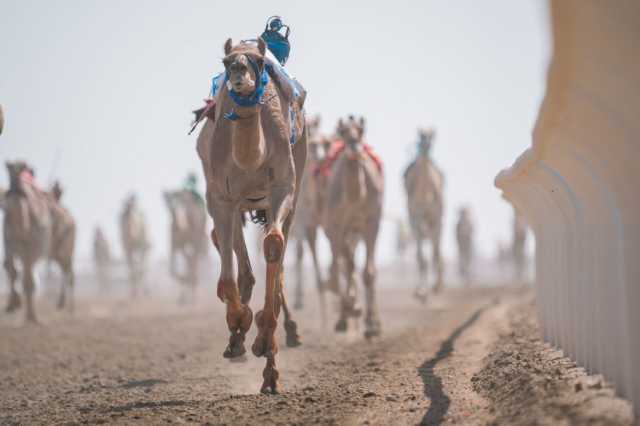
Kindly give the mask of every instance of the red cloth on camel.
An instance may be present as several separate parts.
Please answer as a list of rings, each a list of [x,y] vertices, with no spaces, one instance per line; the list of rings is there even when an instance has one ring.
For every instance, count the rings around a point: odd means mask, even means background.
[[[331,174],[331,170],[335,162],[346,148],[345,143],[341,140],[336,140],[331,146],[329,151],[326,157],[317,168],[314,172],[314,176],[321,175],[327,177]],[[380,157],[374,152],[372,147],[368,144],[364,143],[363,146],[364,150],[370,158],[375,164],[381,174],[383,173],[383,163]]]

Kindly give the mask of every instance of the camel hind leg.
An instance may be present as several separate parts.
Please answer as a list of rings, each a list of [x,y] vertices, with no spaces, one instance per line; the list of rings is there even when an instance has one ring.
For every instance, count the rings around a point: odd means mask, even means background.
[[[295,266],[296,274],[296,284],[294,305],[294,309],[299,310],[303,308],[303,294],[304,290],[303,277],[303,268],[304,246],[304,242],[302,238],[296,238],[296,262]]]
[[[316,279],[316,283],[319,300],[321,318],[323,326],[326,326],[327,316],[326,307],[325,286],[318,260],[316,243],[317,239],[317,227],[310,227],[307,232],[307,241],[311,253]]]
[[[432,243],[432,260],[435,267],[436,273],[436,282],[434,288],[434,292],[440,292],[443,288],[443,284],[444,266],[441,254],[441,230],[439,224],[433,228],[431,241]]]
[[[366,310],[365,319],[365,338],[369,339],[380,335],[381,331],[381,325],[377,303],[375,283],[376,279],[377,271],[375,263],[375,253],[379,227],[380,217],[375,217],[370,219],[367,227],[366,250],[366,258],[365,267],[363,273],[363,279],[365,287]]]
[[[74,295],[75,277],[71,260],[61,261],[59,260],[55,262],[59,265],[64,277],[61,285],[57,308],[60,310],[64,309],[68,302],[69,311],[73,312],[75,308],[74,299]]]

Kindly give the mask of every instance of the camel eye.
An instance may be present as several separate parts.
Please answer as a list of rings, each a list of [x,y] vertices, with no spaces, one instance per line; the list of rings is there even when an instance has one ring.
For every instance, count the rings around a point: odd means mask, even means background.
[[[232,62],[233,61],[229,58],[226,58],[222,61],[225,68],[228,69]]]

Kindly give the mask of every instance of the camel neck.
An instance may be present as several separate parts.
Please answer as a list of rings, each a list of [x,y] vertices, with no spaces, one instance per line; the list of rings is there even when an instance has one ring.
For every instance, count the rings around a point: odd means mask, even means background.
[[[255,171],[264,163],[266,156],[266,146],[262,126],[260,108],[256,108],[254,114],[247,116],[240,111],[240,118],[230,122],[231,130],[232,152],[234,161],[239,168],[248,171]]]

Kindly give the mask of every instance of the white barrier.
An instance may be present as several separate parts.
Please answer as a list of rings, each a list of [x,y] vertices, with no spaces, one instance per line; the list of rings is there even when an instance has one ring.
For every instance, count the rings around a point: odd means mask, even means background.
[[[540,321],[545,339],[592,372],[601,373],[616,386],[620,394],[632,400],[637,414],[640,409],[640,305],[640,231],[640,2],[632,0],[603,1],[597,0],[551,0],[550,5],[553,39],[553,56],[548,75],[547,90],[533,134],[533,144],[514,164],[496,177],[496,185],[507,199],[527,218],[536,236],[536,286]]]

